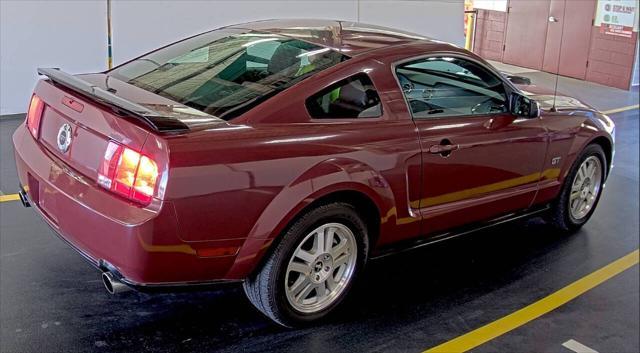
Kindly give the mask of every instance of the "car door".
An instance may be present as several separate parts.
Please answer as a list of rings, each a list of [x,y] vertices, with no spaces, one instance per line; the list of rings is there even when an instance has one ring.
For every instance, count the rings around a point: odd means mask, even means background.
[[[404,62],[395,66],[395,72],[412,117],[418,129],[422,152],[422,189],[418,207],[423,220],[422,234],[432,234],[471,223],[486,220],[529,207],[535,197],[538,182],[549,175],[541,170],[546,150],[546,134],[539,118],[518,117],[509,112],[508,96],[515,90],[499,74],[474,59],[458,55],[437,55]]]

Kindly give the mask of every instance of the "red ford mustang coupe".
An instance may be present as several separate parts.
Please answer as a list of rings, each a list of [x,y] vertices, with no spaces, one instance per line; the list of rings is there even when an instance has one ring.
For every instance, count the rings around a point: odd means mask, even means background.
[[[614,152],[614,125],[609,118],[575,99],[522,90],[479,57],[456,46],[402,31],[350,22],[294,20],[257,22],[220,28],[171,44],[102,73],[71,75],[57,69],[38,69],[43,78],[34,89],[25,123],[13,136],[22,203],[33,206],[46,222],[68,243],[102,271],[105,285],[111,293],[131,288],[139,290],[242,280],[249,300],[263,313],[284,326],[295,326],[323,318],[344,299],[368,259],[419,246],[512,219],[539,213],[563,230],[576,230],[592,216],[611,166]]]

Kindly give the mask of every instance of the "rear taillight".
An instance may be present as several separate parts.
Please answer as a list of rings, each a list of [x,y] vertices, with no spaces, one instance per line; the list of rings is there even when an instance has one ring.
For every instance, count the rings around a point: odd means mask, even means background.
[[[98,179],[98,183],[105,188],[115,193],[134,201],[144,204],[149,204],[154,194],[158,173],[158,168],[156,162],[148,156],[142,155],[138,152],[114,142],[109,142],[102,162],[99,169]]]
[[[38,138],[40,124],[42,115],[44,108],[44,103],[38,96],[34,94],[31,99],[28,110],[27,115],[27,127],[34,138]]]

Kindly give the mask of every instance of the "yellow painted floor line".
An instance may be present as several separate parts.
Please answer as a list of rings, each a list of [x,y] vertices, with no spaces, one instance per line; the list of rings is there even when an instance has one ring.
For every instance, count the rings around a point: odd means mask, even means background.
[[[425,353],[438,352],[466,352],[527,323],[563,305],[635,265],[639,263],[639,249],[636,250],[604,267],[576,281],[554,293],[532,304],[502,318],[461,336],[425,351]]]
[[[8,195],[0,195],[0,202],[15,201],[21,200],[18,194],[10,194]]]
[[[640,108],[640,105],[635,105],[629,106],[613,109],[601,112],[604,114],[612,114],[626,111]]]

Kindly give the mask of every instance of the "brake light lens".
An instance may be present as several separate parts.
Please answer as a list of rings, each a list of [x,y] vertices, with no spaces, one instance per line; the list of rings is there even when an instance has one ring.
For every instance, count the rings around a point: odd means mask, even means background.
[[[44,103],[38,96],[34,94],[31,98],[27,114],[27,127],[34,138],[38,138],[41,119],[44,108]]]
[[[153,195],[157,178],[158,173],[158,169],[156,163],[152,160],[146,156],[141,156],[137,174],[135,180],[133,190],[133,195],[134,199],[138,199],[141,197],[146,197],[146,195]]]
[[[158,175],[158,168],[156,162],[148,156],[142,155],[138,152],[114,142],[109,142],[98,175],[98,184],[111,191],[124,197],[142,204],[146,205],[150,203],[155,190],[156,183]]]

